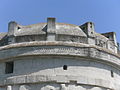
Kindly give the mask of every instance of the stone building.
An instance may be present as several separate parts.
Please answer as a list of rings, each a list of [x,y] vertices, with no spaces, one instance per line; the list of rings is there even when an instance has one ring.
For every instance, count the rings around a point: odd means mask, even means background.
[[[60,23],[56,23],[55,18],[48,18],[46,23],[41,23],[32,25],[24,26],[20,25],[13,21],[9,23],[8,28],[8,33],[0,33],[0,90],[120,90],[120,62],[119,45],[116,40],[116,34],[113,32],[104,33],[100,34],[95,32],[94,25],[91,21],[79,26],[70,24]]]

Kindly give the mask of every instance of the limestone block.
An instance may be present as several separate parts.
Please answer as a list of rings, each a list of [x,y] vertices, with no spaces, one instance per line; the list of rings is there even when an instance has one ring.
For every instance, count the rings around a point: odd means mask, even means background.
[[[78,86],[77,85],[76,90],[87,90],[85,88],[81,86]]]
[[[30,86],[26,85],[21,85],[19,89],[20,90],[31,90]]]
[[[99,87],[94,87],[90,90],[105,90],[107,89],[103,89]]]
[[[87,83],[91,85],[95,85],[95,80],[92,78],[87,78]]]
[[[84,84],[82,83],[87,84],[87,79],[89,78],[82,76],[80,76],[77,81],[78,84]]]
[[[28,75],[30,76],[27,76],[26,82],[29,82],[27,83],[31,82],[35,82],[36,81],[36,77],[32,75]]]
[[[67,88],[65,84],[61,84],[61,86],[60,90],[67,90]]]
[[[87,90],[85,88],[79,85],[73,84],[65,85],[67,84],[61,84],[60,90]]]
[[[55,35],[53,34],[48,34],[47,37],[47,41],[55,41]]]
[[[21,85],[13,85],[12,87],[13,89],[11,90],[19,90],[19,86]]]
[[[46,81],[46,77],[43,75],[37,75],[36,78],[37,83],[38,82],[42,82]]]
[[[55,23],[56,19],[54,18],[47,18],[47,29],[55,29],[56,27]]]
[[[16,82],[14,83],[25,83],[26,81],[26,76],[18,76],[20,77],[16,77]]]
[[[7,90],[12,90],[12,86],[7,86]]]
[[[0,63],[0,75],[3,75],[5,72],[5,64],[4,63]]]
[[[15,32],[17,28],[17,23],[15,21],[11,21],[10,23],[9,21],[8,28],[8,36],[13,35],[14,35]]]
[[[47,86],[41,88],[41,90],[56,90],[54,86],[47,85]]]
[[[61,83],[65,82],[63,83],[67,82],[68,82],[68,81],[67,77],[63,75],[64,76],[60,75],[56,77],[57,82]]]
[[[5,80],[5,84],[14,84],[16,81],[16,77],[10,77]]]
[[[2,77],[0,79],[0,85],[4,85],[4,79],[6,78]]]

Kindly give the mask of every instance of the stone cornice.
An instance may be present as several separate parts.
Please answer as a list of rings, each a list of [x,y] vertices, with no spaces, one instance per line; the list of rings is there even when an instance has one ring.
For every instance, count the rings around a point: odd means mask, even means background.
[[[41,46],[66,46],[77,47],[81,47],[85,48],[83,47],[90,48],[94,48],[101,51],[105,52],[109,54],[111,54],[115,56],[120,58],[120,55],[116,54],[118,53],[115,53],[108,49],[93,45],[80,43],[72,42],[67,42],[57,41],[53,42],[49,41],[33,41],[35,42],[31,42],[17,43],[8,45],[0,47],[0,51],[3,50],[14,48],[24,47],[28,47]]]
[[[57,42],[49,42],[46,41],[42,42],[30,42],[25,43],[11,44],[6,46],[0,47],[0,60],[11,59],[19,57],[28,56],[43,56],[47,55],[50,56],[48,55],[57,56],[70,56],[75,57],[73,56],[78,57],[93,58],[95,60],[101,61],[103,62],[107,62],[114,66],[116,66],[120,67],[120,56],[109,51],[109,50],[101,48],[96,46],[85,44],[79,43]]]

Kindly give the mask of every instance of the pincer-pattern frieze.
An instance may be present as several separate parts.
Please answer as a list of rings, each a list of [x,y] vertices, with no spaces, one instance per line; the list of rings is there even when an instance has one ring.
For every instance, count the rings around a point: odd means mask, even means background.
[[[82,47],[80,48],[76,47],[78,48],[74,47],[59,46],[43,46],[39,47],[25,47],[15,48],[11,49],[13,48],[9,49],[0,51],[0,59],[2,59],[7,58],[20,56],[25,55],[44,55],[48,54],[46,55],[50,54],[55,55],[53,54],[58,55],[77,55],[84,56],[88,56],[88,52],[89,54],[88,49],[89,48],[84,47],[86,48],[82,48]]]
[[[63,56],[61,55],[72,56],[78,56],[88,58],[93,58],[102,60],[107,61],[113,63],[117,65],[120,65],[119,57],[117,57],[117,56],[104,51],[93,47],[77,47],[73,46],[61,45],[53,45],[55,46],[47,45],[42,45],[38,46],[33,46],[21,47],[11,48],[0,50],[0,60],[2,60],[15,57],[28,56],[32,56],[37,55],[41,56],[42,55],[52,55],[55,56],[53,55],[57,56],[55,55]]]

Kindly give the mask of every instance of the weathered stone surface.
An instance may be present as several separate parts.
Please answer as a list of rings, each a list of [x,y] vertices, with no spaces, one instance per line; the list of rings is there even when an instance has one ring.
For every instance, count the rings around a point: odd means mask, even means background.
[[[25,26],[19,25],[15,22],[9,22],[9,29],[8,33],[0,34],[0,90],[120,90],[120,58],[118,46],[116,39],[115,33],[100,34],[95,32],[94,25],[92,22],[88,22],[80,26],[68,24],[58,23],[55,22],[55,18],[48,18],[47,23],[42,23],[33,25]]]

